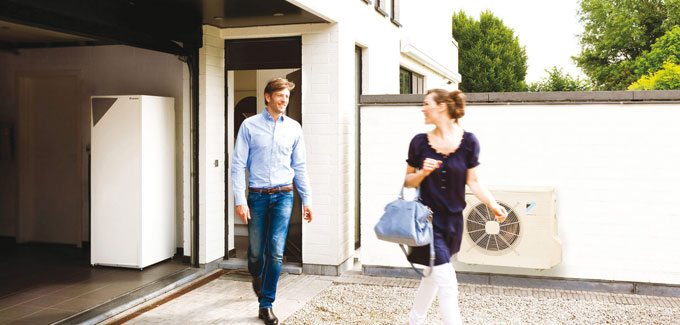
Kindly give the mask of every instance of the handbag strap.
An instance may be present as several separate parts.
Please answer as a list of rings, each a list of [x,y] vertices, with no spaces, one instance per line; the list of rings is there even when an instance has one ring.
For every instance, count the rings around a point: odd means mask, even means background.
[[[435,259],[434,244],[434,235],[432,222],[430,219],[428,222],[428,227],[430,228],[430,232],[432,235],[432,241],[429,246],[430,248],[430,256],[429,260],[431,262],[429,263],[430,269],[428,273],[427,271],[427,275],[426,275],[418,269],[417,269],[413,263],[409,261],[410,264],[414,271],[422,277],[426,277],[430,275],[434,266]],[[403,252],[406,256],[408,259],[408,253],[405,247],[407,247],[405,245],[401,244],[399,244],[399,245]]]
[[[426,275],[418,269],[416,268],[414,264],[409,261],[414,271],[422,277],[426,277],[430,275],[434,266],[435,258],[434,245],[433,240],[434,242],[434,235],[432,222],[431,218],[428,222],[428,226],[430,230],[430,234],[432,235],[432,241],[429,246],[430,246],[430,269]],[[414,200],[419,201],[420,199],[420,187],[416,187],[416,194]],[[404,244],[399,244],[400,247],[407,258],[408,258],[408,253]],[[399,199],[404,199],[404,190],[405,186],[402,185],[399,195]]]
[[[420,201],[420,187],[416,187],[415,190],[416,190],[416,194],[414,200],[416,201]],[[399,193],[399,197],[400,199],[404,199],[404,192],[405,186],[402,185],[401,189]]]

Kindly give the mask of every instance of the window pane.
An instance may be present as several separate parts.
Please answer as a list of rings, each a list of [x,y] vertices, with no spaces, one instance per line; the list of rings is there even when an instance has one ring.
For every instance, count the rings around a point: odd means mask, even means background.
[[[423,94],[424,92],[424,80],[423,76],[417,75],[418,74],[413,74],[414,84],[415,84],[414,89],[414,93],[419,94]]]
[[[414,94],[422,94],[425,92],[424,87],[424,77],[418,74],[411,72],[412,85],[412,89]]]
[[[400,94],[411,94],[412,92],[412,78],[411,72],[405,69],[401,68],[400,69]]]

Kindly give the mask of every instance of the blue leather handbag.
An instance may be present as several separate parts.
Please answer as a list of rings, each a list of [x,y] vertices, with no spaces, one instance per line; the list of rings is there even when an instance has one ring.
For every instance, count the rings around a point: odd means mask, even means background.
[[[416,200],[410,201],[403,199],[404,188],[402,187],[399,197],[385,206],[384,212],[377,224],[375,225],[374,230],[378,239],[399,244],[405,255],[408,255],[405,246],[411,246],[415,247],[428,245],[432,243],[433,237],[433,230],[431,221],[432,215],[432,210],[421,202],[418,194]],[[430,268],[434,265],[435,254],[434,253],[434,245],[430,245]],[[411,263],[411,265],[416,272],[422,276],[426,276],[421,272]]]

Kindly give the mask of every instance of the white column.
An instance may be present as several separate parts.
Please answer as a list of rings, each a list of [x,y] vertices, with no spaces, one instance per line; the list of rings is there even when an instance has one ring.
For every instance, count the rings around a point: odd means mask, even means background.
[[[224,84],[225,80],[224,69],[224,41],[220,38],[219,29],[211,26],[203,26],[203,46],[199,51],[199,239],[200,243],[199,252],[199,263],[205,264],[221,258],[225,255],[224,247],[225,241],[225,216],[224,212],[225,200],[225,157],[224,153],[225,125],[224,113],[225,101]]]

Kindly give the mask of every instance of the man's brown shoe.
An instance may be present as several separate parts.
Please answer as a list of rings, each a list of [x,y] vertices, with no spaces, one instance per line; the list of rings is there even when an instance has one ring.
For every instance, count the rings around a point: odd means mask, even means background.
[[[260,308],[258,318],[262,320],[263,320],[266,325],[277,325],[279,324],[278,319],[275,315],[274,316],[273,309],[270,307],[266,308]]]

